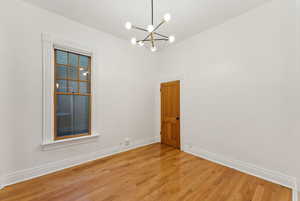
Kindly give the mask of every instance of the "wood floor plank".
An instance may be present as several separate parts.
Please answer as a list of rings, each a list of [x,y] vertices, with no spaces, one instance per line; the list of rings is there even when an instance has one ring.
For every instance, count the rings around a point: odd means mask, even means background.
[[[7,187],[0,191],[0,200],[3,201],[292,201],[292,190],[234,170],[185,153],[171,147],[160,144],[154,144],[127,152],[101,159],[41,177]]]

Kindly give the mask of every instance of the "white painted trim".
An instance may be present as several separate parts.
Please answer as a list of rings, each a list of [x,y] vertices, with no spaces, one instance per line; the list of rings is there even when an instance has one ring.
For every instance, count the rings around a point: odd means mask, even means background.
[[[47,34],[42,34],[43,62],[43,133],[42,131],[43,137],[43,144],[53,141],[52,138],[52,124],[53,120],[51,119],[53,107],[51,107],[53,104],[53,99],[51,93],[53,89],[53,84],[52,77],[54,77],[54,74],[51,68],[53,64],[52,60],[53,54],[52,47],[53,49],[53,43],[50,37],[51,36],[45,35]]]
[[[297,17],[296,22],[297,30],[297,34],[299,34],[300,32],[300,0],[296,0],[296,9]],[[300,192],[300,188],[296,181],[296,186],[294,190],[293,191],[293,201],[298,201],[298,189]],[[300,40],[298,36],[297,46],[298,48],[297,50],[299,53],[300,49]],[[300,59],[298,56],[298,65],[300,65]]]
[[[46,164],[41,166],[23,170],[17,171],[4,176],[4,186],[10,185],[31,179],[51,173],[68,168],[85,163],[91,161],[100,159],[109,156],[119,153],[127,151],[133,149],[151,144],[157,142],[155,138],[151,138],[142,140],[138,140],[134,142],[128,147],[124,146],[117,146],[109,148],[106,148],[96,152],[66,159],[59,161]]]
[[[293,188],[293,192],[291,193],[293,193],[292,197],[292,201],[298,201],[298,196],[299,194],[298,189],[298,185],[296,180],[295,182],[295,187]]]
[[[181,74],[179,75],[167,76],[160,79],[160,83],[165,82],[169,82],[178,80],[183,81],[185,76],[183,75],[185,74]]]
[[[292,201],[298,201],[298,191],[294,189],[293,190]]]
[[[44,41],[52,43],[52,48],[57,48],[62,49],[67,51],[71,51],[76,53],[85,55],[89,56],[93,56],[94,54],[95,48],[89,47],[83,44],[73,41],[64,39],[63,37],[52,34],[46,33],[42,33],[42,39],[43,43]]]
[[[234,169],[243,172],[260,178],[280,185],[290,188],[293,190],[293,201],[297,198],[294,192],[295,191],[297,191],[297,185],[296,178],[281,173],[256,166],[252,164],[237,160],[232,159],[224,156],[201,149],[196,147],[186,145],[185,144],[184,149],[185,152],[205,159]]]
[[[161,83],[175,81],[180,80],[180,141],[181,147],[179,148],[183,151],[184,149],[183,144],[185,143],[184,138],[184,132],[183,134],[184,128],[184,116],[183,109],[184,103],[183,105],[184,95],[184,82],[185,78],[184,74],[179,74],[181,75],[176,75],[164,77],[159,80],[159,87]],[[161,105],[160,98],[161,94],[159,94],[159,110],[161,110]],[[161,125],[161,120],[159,120],[159,130],[162,130],[160,129]],[[159,113],[160,115],[160,112]],[[159,138],[160,140],[160,137]]]
[[[85,136],[74,138],[70,138],[56,141],[50,142],[43,144],[41,144],[41,147],[43,151],[51,150],[55,149],[64,148],[68,146],[71,146],[86,143],[90,142],[91,140],[95,140],[95,138],[98,138],[102,135],[98,134],[94,134],[89,136]]]
[[[60,37],[51,34],[43,33],[42,34],[43,62],[43,130],[42,134],[43,136],[41,145],[55,144],[54,135],[54,103],[53,99],[54,83],[54,48],[57,48],[65,50],[74,52],[85,55],[92,56],[92,60],[91,63],[93,72],[96,66],[95,49],[84,45],[76,42],[65,40]],[[92,96],[92,106],[91,115],[92,119],[91,126],[92,126],[91,131],[93,134],[98,132],[94,130],[95,110],[95,96]],[[91,90],[95,92],[95,73],[92,73],[91,78]],[[59,147],[57,146],[52,146],[52,148]],[[64,145],[61,143],[60,147]],[[69,142],[68,146],[71,144]]]

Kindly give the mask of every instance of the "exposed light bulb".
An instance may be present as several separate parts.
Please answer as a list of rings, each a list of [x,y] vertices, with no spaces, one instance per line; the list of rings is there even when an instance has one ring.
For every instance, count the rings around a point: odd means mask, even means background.
[[[135,45],[136,45],[137,41],[136,38],[132,38],[131,41],[132,44]]]
[[[168,13],[164,15],[164,20],[165,22],[169,22],[171,19],[171,15]]]
[[[151,47],[151,51],[154,52],[158,51],[157,50],[157,48],[155,47]]]
[[[88,72],[84,72],[83,75],[86,76],[88,75]]]
[[[56,87],[58,90],[59,87],[59,83],[56,83]]]
[[[128,31],[129,30],[132,29],[132,24],[130,22],[126,22],[125,27]]]
[[[139,41],[139,43],[137,43],[141,46],[144,46],[144,42],[143,41]]]
[[[154,31],[154,26],[152,25],[148,25],[147,27],[147,31],[151,33],[152,32]]]
[[[175,36],[170,36],[169,38],[169,42],[172,43],[175,41]]]
[[[82,71],[85,69],[82,67],[80,67],[79,70]]]

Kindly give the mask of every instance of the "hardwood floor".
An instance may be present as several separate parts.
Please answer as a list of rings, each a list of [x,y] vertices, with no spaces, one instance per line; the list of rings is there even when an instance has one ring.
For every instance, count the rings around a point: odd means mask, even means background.
[[[88,163],[28,181],[7,187],[0,191],[0,200],[3,201],[291,201],[292,193],[290,189],[280,186],[208,161],[185,153],[168,146],[158,144],[154,144],[127,152]]]

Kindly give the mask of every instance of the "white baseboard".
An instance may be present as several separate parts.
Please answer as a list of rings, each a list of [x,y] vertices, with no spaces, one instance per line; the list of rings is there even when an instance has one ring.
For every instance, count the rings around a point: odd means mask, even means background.
[[[147,145],[158,142],[155,137],[143,140],[134,141],[131,145],[127,146],[117,146],[110,148],[103,149],[97,152],[70,158],[55,162],[46,164],[38,167],[17,171],[10,174],[4,176],[2,186],[0,181],[0,187],[4,188],[3,187],[17,183],[31,179],[51,173],[68,168],[85,163],[91,161],[99,159],[119,153],[124,152],[129,150]]]
[[[269,181],[292,189],[293,193],[293,201],[298,201],[297,196],[298,198],[297,183],[296,178],[291,176],[285,175],[279,172],[274,171],[259,167],[245,162],[236,160],[217,154],[192,146],[185,145],[183,151],[185,152],[205,159],[237,170],[260,178]]]

